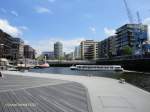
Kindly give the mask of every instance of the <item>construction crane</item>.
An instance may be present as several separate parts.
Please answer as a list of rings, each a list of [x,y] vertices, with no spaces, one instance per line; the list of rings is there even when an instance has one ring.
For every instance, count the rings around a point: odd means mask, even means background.
[[[136,15],[137,13],[137,16],[138,24],[142,24],[142,22],[139,11],[137,11]]]
[[[130,9],[126,0],[123,0],[124,2],[127,13],[129,20],[130,23],[132,24],[134,20],[133,19],[132,13],[131,13]]]
[[[145,41],[142,34],[142,27],[141,23],[142,25],[142,20],[141,20],[139,11],[136,12],[137,16],[138,23],[136,24],[139,24],[139,29],[138,38],[138,42],[136,46],[136,48],[138,48],[140,54],[140,50],[142,53],[142,46],[144,41]],[[129,20],[130,24],[132,24],[136,23],[133,18],[133,16],[129,7],[128,4],[127,0],[123,0],[124,2],[127,13]],[[134,33],[133,35],[135,36]]]

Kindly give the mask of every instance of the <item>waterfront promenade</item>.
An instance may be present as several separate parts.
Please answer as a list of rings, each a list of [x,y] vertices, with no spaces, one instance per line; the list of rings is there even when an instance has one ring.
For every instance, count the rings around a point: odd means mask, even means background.
[[[80,109],[81,110],[75,110],[78,112],[82,112],[86,111],[100,112],[149,112],[150,108],[150,93],[131,85],[127,83],[126,84],[122,84],[118,83],[118,80],[108,78],[96,77],[79,76],[67,75],[52,74],[38,73],[28,73],[30,72],[24,73],[18,72],[14,72],[4,71],[6,72],[2,72],[4,75],[5,78],[5,74],[8,74],[13,78],[14,75],[14,77],[17,75],[25,77],[26,76],[31,76],[36,78],[39,77],[43,79],[46,78],[47,81],[51,81],[54,80],[54,82],[58,80],[60,80],[60,85],[63,85],[64,83],[68,86],[75,83],[76,84],[81,88],[79,89],[86,90],[84,87],[87,88],[88,92],[87,96],[82,97],[84,98],[87,98],[87,108],[84,108],[88,110],[83,110],[83,109],[84,102],[83,104]],[[29,81],[30,88],[38,86],[40,86],[42,83],[44,86],[48,85],[45,81],[37,83],[37,85],[30,85],[30,81],[26,80],[28,83]],[[20,87],[19,85],[19,90],[25,87]],[[70,87],[72,90],[76,91],[75,89]],[[90,105],[91,104],[92,109],[91,111]],[[48,91],[45,88],[45,92]],[[33,89],[36,91],[37,91],[37,89]],[[8,88],[8,90],[12,90]],[[88,101],[88,97],[89,95],[89,99]],[[41,87],[40,87],[41,89],[43,88]],[[45,96],[46,94],[44,93],[44,94]],[[76,95],[78,94],[79,96],[78,92]],[[0,87],[1,89],[1,84]]]

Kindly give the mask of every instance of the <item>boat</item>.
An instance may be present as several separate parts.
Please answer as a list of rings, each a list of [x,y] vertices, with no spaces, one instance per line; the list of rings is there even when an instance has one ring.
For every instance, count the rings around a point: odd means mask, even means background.
[[[73,70],[80,70],[93,71],[123,71],[124,69],[119,65],[77,65],[75,66],[71,66],[70,69]]]
[[[49,64],[47,63],[43,63],[45,64],[38,65],[33,68],[49,68]]]
[[[40,64],[39,66],[39,64],[33,68],[49,68],[50,67],[48,63],[46,61],[46,55],[45,58],[45,63],[44,64]]]
[[[71,66],[70,69],[72,70],[76,70],[77,67],[75,66]]]

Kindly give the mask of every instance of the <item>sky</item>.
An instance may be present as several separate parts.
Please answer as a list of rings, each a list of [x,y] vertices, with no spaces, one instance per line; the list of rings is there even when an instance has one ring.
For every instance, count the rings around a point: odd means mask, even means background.
[[[52,51],[54,42],[58,41],[62,42],[64,47],[64,51],[68,53],[73,51],[75,46],[79,45],[82,40],[91,39],[98,41],[100,41],[115,33],[115,29],[116,29],[125,24],[128,23],[128,18],[124,4],[122,0],[0,0],[0,29],[6,32],[15,37],[19,37],[23,39],[25,43],[30,45],[37,50],[37,54],[43,51]],[[134,18],[134,21],[137,22],[137,18],[136,13],[138,10],[140,13],[141,19],[144,24],[150,25],[150,0],[127,0],[129,7]]]

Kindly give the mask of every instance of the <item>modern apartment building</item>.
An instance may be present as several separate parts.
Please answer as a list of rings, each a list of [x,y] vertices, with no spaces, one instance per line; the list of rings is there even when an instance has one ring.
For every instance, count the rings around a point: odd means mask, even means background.
[[[138,53],[141,53],[139,52],[142,47],[143,42],[148,40],[148,29],[147,25],[139,24],[127,24],[117,29],[116,32],[117,36],[116,37],[116,44],[117,54],[120,55],[121,55],[121,50],[126,46],[128,46],[132,48],[132,54],[134,55]]]
[[[98,57],[101,58],[107,58],[108,56],[109,50],[109,46],[108,41],[109,43],[108,39],[107,39],[100,41],[98,44]]]
[[[81,53],[81,59],[84,60],[96,60],[98,57],[98,42],[96,42],[92,40],[85,40],[87,41],[83,41],[80,43]]]
[[[111,36],[108,38],[109,40],[108,44],[109,42],[109,55],[114,56],[118,55],[117,54],[116,47],[116,35],[112,35],[114,36]]]
[[[24,45],[24,58],[33,59],[35,59],[35,52],[36,54],[35,50],[36,49],[34,49],[29,45]]]
[[[5,58],[12,61],[17,61],[19,59],[24,57],[24,49],[23,45],[24,47],[24,42],[19,38],[14,38],[8,34],[4,32],[1,30],[0,31],[0,58]]]
[[[143,42],[147,41],[148,39],[148,29],[147,25],[137,24],[128,24],[124,25],[116,30],[116,35],[108,37],[108,38],[104,40],[99,42],[98,45],[98,50],[99,58],[109,58],[111,57],[124,55],[123,52],[123,48],[127,47],[128,45],[132,50],[132,55],[142,54],[142,48]]]
[[[142,46],[142,51],[144,55],[149,55],[150,57],[150,41],[148,41],[144,42],[144,44]]]
[[[54,55],[56,59],[59,59],[63,57],[64,56],[63,53],[63,44],[61,42],[58,42],[54,43]]]
[[[76,46],[75,49],[74,54],[74,58],[77,59],[81,59],[81,50],[80,46]]]
[[[12,51],[13,39],[10,35],[6,33],[1,30],[0,31],[0,58],[5,58],[11,60],[13,59]]]
[[[111,36],[106,39],[102,41],[98,42],[98,57],[101,58],[108,58],[114,56],[116,56],[116,46],[115,48],[116,44],[116,35],[112,36]]]
[[[14,56],[14,60],[20,59],[24,58],[24,41],[22,39],[18,38],[13,38],[12,52],[13,56]]]

